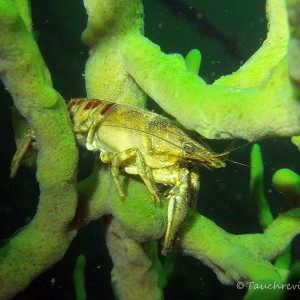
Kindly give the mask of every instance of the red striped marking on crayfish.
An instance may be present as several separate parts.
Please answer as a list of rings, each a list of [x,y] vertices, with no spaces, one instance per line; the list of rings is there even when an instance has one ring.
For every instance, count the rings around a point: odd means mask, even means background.
[[[101,115],[105,115],[115,104],[116,106],[116,103],[110,103],[108,104],[102,109],[100,113]]]
[[[76,103],[76,102],[71,100],[68,105],[67,108],[69,111]]]
[[[87,110],[91,108],[94,102],[93,101],[89,101],[85,106],[83,109],[83,110]]]
[[[95,101],[92,107],[93,110],[95,108],[102,104],[102,101],[100,100],[96,101]]]
[[[85,100],[82,99],[78,101],[77,100],[76,105],[78,105],[78,106],[82,104]]]
[[[71,110],[71,109],[74,105],[78,106],[82,104],[85,100],[83,99],[73,99],[69,101],[67,101],[68,104],[67,109],[70,110]]]

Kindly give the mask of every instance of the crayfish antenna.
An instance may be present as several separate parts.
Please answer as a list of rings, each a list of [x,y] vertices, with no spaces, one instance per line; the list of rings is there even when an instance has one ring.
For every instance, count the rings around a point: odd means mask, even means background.
[[[238,150],[245,147],[249,145],[251,143],[247,143],[243,145],[236,147],[235,146],[237,139],[234,139],[229,145],[227,148],[227,149],[220,153],[216,154],[214,154],[214,157],[220,158],[226,161],[239,165],[247,167],[249,167],[248,165],[238,162],[235,161],[228,158],[229,154],[233,152],[234,151]]]
[[[231,163],[239,165],[250,168],[250,166],[249,165],[234,161],[235,160],[231,160],[227,158],[226,161],[231,162]]]

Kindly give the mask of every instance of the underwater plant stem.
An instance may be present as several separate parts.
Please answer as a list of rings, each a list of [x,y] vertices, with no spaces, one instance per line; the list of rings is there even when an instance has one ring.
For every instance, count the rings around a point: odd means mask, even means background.
[[[13,1],[17,4],[20,14],[29,33],[32,33],[32,26],[31,9],[30,0],[15,0]]]
[[[129,32],[121,45],[122,57],[125,68],[143,90],[167,112],[173,116],[188,129],[194,130],[203,136],[211,139],[234,138],[241,138],[252,141],[272,136],[282,137],[294,135],[300,132],[300,105],[288,76],[286,56],[289,32],[286,17],[286,9],[284,0],[267,0],[267,13],[269,20],[269,30],[267,39],[261,48],[236,72],[232,75],[224,76],[211,85],[206,84],[202,78],[189,71],[182,56],[177,54],[167,55],[156,45],[136,31]]]
[[[273,184],[278,191],[281,192],[286,199],[293,208],[298,207],[300,206],[300,176],[296,173],[289,169],[283,168],[285,169],[281,169],[277,170],[273,176],[272,181]]]
[[[219,280],[224,284],[233,284],[238,281],[242,281],[246,280],[253,281],[259,281],[272,280],[276,282],[282,282],[286,279],[287,271],[274,267],[269,261],[273,260],[285,251],[285,250],[295,236],[300,233],[300,208],[283,213],[277,217],[267,229],[261,234],[247,234],[235,235],[228,233],[210,220],[201,215],[197,214],[193,217],[191,211],[189,216],[183,224],[179,234],[179,240],[178,247],[183,253],[195,257],[214,270]]]
[[[11,95],[18,110],[27,119],[34,130],[39,148],[37,163],[37,178],[40,190],[40,197],[36,215],[30,223],[4,247],[0,249],[0,299],[9,299],[27,287],[31,281],[63,257],[76,233],[76,230],[68,230],[68,225],[74,216],[77,202],[77,195],[75,186],[76,180],[76,170],[78,154],[66,107],[62,97],[53,89],[50,74],[35,42],[25,25],[16,4],[12,1],[0,0],[0,76],[6,88]]]
[[[85,77],[87,96],[91,98],[97,98],[118,103],[145,108],[147,95],[136,83],[134,79],[129,75],[124,66],[122,58],[121,48],[127,33],[132,31],[142,33],[144,24],[143,17],[143,8],[142,1],[138,0],[134,0],[130,1],[126,0],[84,0],[84,4],[88,14],[88,22],[87,27],[82,34],[82,41],[91,48],[90,55],[87,61],[85,69]]]
[[[250,193],[252,201],[256,204],[258,217],[260,225],[265,229],[273,222],[273,217],[267,200],[264,193],[263,180],[264,168],[261,153],[260,147],[258,144],[254,144],[252,148],[251,155],[250,178]]]
[[[300,93],[300,0],[286,0],[286,4],[288,16],[290,31],[290,36],[288,50],[288,58],[289,74],[290,78],[299,99]]]
[[[87,295],[85,285],[85,272],[86,260],[85,256],[81,254],[81,255],[78,256],[76,260],[76,263],[73,275],[73,282],[75,290],[76,296],[76,300],[85,300],[87,299]]]
[[[177,257],[178,253],[176,252],[171,252],[166,255],[162,264],[162,270],[160,276],[160,284],[162,288],[165,288],[169,282],[173,274]]]
[[[111,274],[113,288],[118,299],[134,300],[139,299],[159,300],[163,299],[162,287],[159,284],[159,275],[161,271],[161,265],[158,259],[158,250],[156,241],[151,241],[143,243],[139,243],[128,237],[117,220],[114,218],[109,221],[106,232],[106,241],[108,249],[114,265]]]
[[[261,83],[258,88],[246,88],[234,87],[216,84],[208,85],[199,77],[188,71],[183,57],[177,54],[169,55],[162,53],[159,47],[141,35],[135,33],[127,36],[126,41],[122,45],[123,60],[127,71],[150,97],[156,101],[165,111],[177,118],[179,122],[189,129],[194,130],[207,138],[216,139],[237,137],[252,141],[272,136],[290,136],[300,131],[299,117],[300,113],[300,105],[295,96],[287,75],[287,62],[284,58],[275,66],[267,80]],[[276,124],[272,121],[276,115]]]
[[[256,204],[259,222],[263,229],[266,229],[273,221],[273,217],[267,200],[264,193],[263,182],[264,169],[263,162],[261,154],[260,146],[258,144],[254,144],[252,148],[251,155],[250,180],[250,194],[253,202]],[[284,169],[277,171],[273,177],[273,183],[276,183],[279,188],[287,190],[292,191],[293,189],[289,186],[299,187],[299,183],[298,174],[296,177],[293,173],[291,176],[285,174],[290,174],[294,172],[289,172]],[[282,254],[276,258],[274,265],[278,267],[278,268],[287,269],[289,268],[291,261],[291,249],[289,245]],[[297,180],[289,180],[294,183],[289,184],[288,185],[289,179],[285,180],[282,178],[292,178]],[[292,199],[296,198],[290,195],[294,193],[289,193],[289,195]]]
[[[197,75],[198,75],[201,64],[201,55],[200,51],[196,49],[193,49],[189,51],[185,59],[185,63],[188,70],[193,73]]]

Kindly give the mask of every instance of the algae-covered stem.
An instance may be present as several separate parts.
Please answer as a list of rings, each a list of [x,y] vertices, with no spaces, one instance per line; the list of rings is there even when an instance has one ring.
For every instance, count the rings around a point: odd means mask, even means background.
[[[30,17],[27,10],[27,29],[20,15],[18,7],[13,1],[0,0],[0,26],[1,30],[0,41],[0,72],[1,78],[12,97],[17,108],[35,130],[39,151],[37,162],[37,178],[41,192],[37,214],[25,229],[18,234],[9,244],[0,250],[1,259],[0,286],[0,299],[10,298],[18,292],[22,290],[39,274],[43,272],[53,264],[62,258],[76,232],[66,230],[68,224],[74,216],[77,202],[77,198],[75,186],[76,179],[77,151],[68,116],[62,97],[53,88],[49,72],[29,30],[28,21]],[[22,2],[25,6],[27,2]]]
[[[300,106],[297,95],[289,77],[287,65],[287,48],[289,40],[289,30],[284,0],[268,0],[267,5],[267,13],[269,24],[269,29],[267,38],[260,49],[235,73],[221,78],[211,85],[206,84],[201,78],[189,72],[182,57],[178,54],[172,55],[165,55],[158,46],[136,32],[129,33],[122,44],[121,50],[125,68],[142,88],[164,109],[179,120],[186,127],[195,131],[208,138],[230,138],[235,137],[253,141],[268,137],[287,137],[299,134],[300,130]]]

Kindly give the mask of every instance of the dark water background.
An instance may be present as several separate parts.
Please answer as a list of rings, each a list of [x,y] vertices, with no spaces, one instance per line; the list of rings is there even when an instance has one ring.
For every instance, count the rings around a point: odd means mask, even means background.
[[[202,62],[200,74],[207,82],[212,82],[221,76],[233,72],[259,48],[266,36],[266,25],[264,1],[242,0],[209,1],[145,0],[145,35],[160,46],[165,53],[179,53],[185,56],[190,49],[197,48],[202,52]],[[66,99],[73,97],[86,97],[83,74],[88,49],[80,42],[80,36],[86,25],[86,13],[81,1],[68,0],[64,1],[44,1],[33,0],[32,5],[32,16],[38,44],[52,75],[54,86]],[[76,257],[82,253],[87,257],[86,278],[88,299],[113,299],[110,283],[110,272],[112,265],[105,246],[100,221],[95,221],[80,231],[63,260],[33,282],[27,290],[15,299],[75,299],[72,278]],[[201,171],[201,189],[198,204],[198,211],[229,232],[237,234],[257,232],[262,232],[256,217],[254,206],[249,199],[249,168],[230,163],[225,169],[210,172],[205,170]],[[7,239],[18,229],[26,225],[35,213],[39,193],[34,174],[26,168],[22,168],[15,179],[9,179],[9,165],[15,150],[11,121],[11,110],[12,102],[8,93],[1,86],[0,137],[0,176],[1,180],[0,191],[0,239]],[[245,293],[235,288],[221,285],[211,270],[192,258],[178,256],[173,277],[165,290],[165,299],[241,299]],[[288,139],[271,139],[260,142],[265,164],[265,190],[275,216],[288,209],[287,203],[274,189],[271,183],[272,174],[279,168],[289,168],[299,173],[299,155],[297,150]],[[251,145],[232,153],[231,159],[248,165]],[[92,155],[83,151],[79,176],[83,177],[89,170],[86,165],[92,167]],[[213,141],[208,143],[221,152],[229,142]],[[298,243],[299,250],[299,238],[293,243]],[[55,277],[55,284],[50,283]]]

